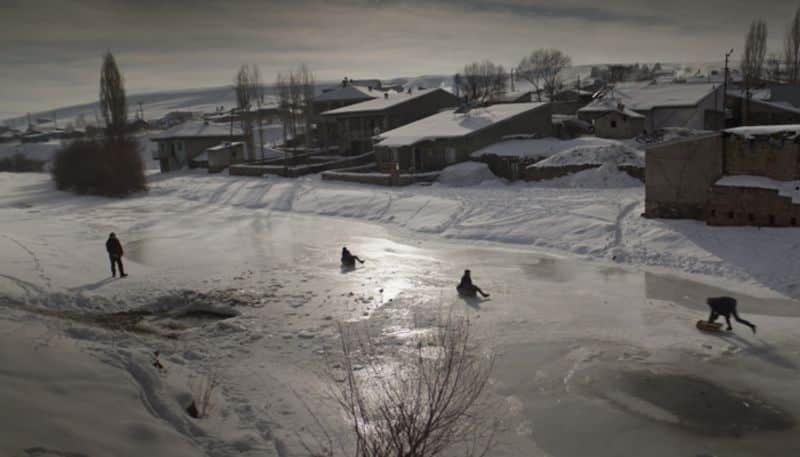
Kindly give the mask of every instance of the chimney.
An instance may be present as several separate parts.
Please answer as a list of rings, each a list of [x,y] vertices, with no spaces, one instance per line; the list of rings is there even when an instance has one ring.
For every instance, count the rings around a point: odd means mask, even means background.
[[[368,91],[371,92],[372,92],[373,88],[370,84],[368,87]]]
[[[410,94],[412,93],[412,89],[410,86],[407,90],[407,93]]]
[[[389,98],[389,96],[388,92],[385,92],[384,94],[384,98],[387,99]]]

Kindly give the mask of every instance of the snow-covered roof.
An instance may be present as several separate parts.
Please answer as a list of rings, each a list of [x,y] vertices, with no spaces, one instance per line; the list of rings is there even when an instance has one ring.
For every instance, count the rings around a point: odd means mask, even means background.
[[[645,83],[639,82],[635,83],[621,83],[610,89],[602,96],[578,111],[581,112],[589,112],[608,111],[615,108],[620,102],[633,111],[648,111],[654,108],[696,106],[706,97],[719,87],[719,85],[703,83],[693,84],[662,84],[649,82]]]
[[[473,158],[477,158],[491,154],[507,157],[534,158],[546,158],[558,153],[578,147],[597,147],[618,144],[615,140],[599,138],[592,136],[588,136],[565,140],[551,137],[543,138],[514,138],[506,139],[483,148],[470,154]]]
[[[411,145],[421,141],[442,138],[462,137],[492,125],[546,105],[542,103],[512,103],[506,104],[491,105],[487,107],[473,109],[465,113],[459,113],[453,110],[444,111],[389,131],[383,133],[378,136],[380,146],[390,146],[394,147]]]
[[[351,100],[366,100],[378,97],[378,95],[383,96],[383,92],[376,89],[370,91],[368,87],[349,85],[346,86],[337,88],[323,93],[314,98],[314,102],[342,101]]]
[[[787,111],[800,114],[800,108],[785,100],[779,100],[769,87],[764,89],[750,90],[750,98],[751,102],[760,104]],[[742,98],[746,97],[745,90],[734,89],[727,91],[728,95],[735,97]]]
[[[237,136],[243,136],[242,130],[236,127],[231,130],[230,125],[209,123],[198,121],[190,121],[180,124],[150,138],[154,141],[178,138],[220,137]]]
[[[218,145],[207,148],[206,151],[215,151],[224,150],[233,147],[237,147],[244,144],[244,142],[238,141],[236,142],[224,142]]]
[[[720,186],[733,187],[758,188],[763,189],[776,190],[780,196],[791,198],[793,203],[800,203],[800,181],[779,181],[763,176],[741,175],[735,176],[726,176],[718,180],[715,184]]]
[[[595,165],[610,164],[618,166],[630,166],[644,168],[645,164],[645,160],[643,151],[631,147],[623,143],[611,140],[608,144],[598,144],[580,145],[557,153],[546,159],[531,165],[531,167],[539,168],[573,166],[580,165]]]
[[[640,114],[625,106],[623,106],[621,110],[619,106],[610,109],[605,113],[601,117],[611,113],[615,113],[632,118],[639,119],[646,119],[646,116]]]
[[[768,136],[780,134],[795,137],[800,135],[800,124],[789,124],[787,125],[773,125],[749,126],[733,128],[725,130],[724,132],[746,138],[752,138],[758,136]]]
[[[394,106],[436,91],[446,92],[443,89],[437,88],[431,89],[420,89],[412,90],[410,94],[406,91],[402,92],[390,91],[386,92],[380,91],[374,92],[377,97],[374,99],[324,112],[323,115],[331,115],[381,111]]]

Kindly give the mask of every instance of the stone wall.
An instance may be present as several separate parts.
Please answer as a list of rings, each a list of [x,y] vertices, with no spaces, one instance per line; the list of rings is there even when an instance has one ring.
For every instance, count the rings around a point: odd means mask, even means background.
[[[714,185],[710,190],[706,210],[706,221],[708,225],[725,226],[777,226],[782,227],[797,226],[800,216],[800,205],[792,203],[791,198],[780,196],[776,190],[767,189],[723,186]]]
[[[673,142],[655,146],[646,151],[645,188],[645,216],[650,217],[703,219],[709,189],[722,175],[722,135],[715,134],[708,136]]]
[[[737,135],[729,135],[726,140],[725,175],[750,175],[765,176],[777,180],[786,181],[800,179],[800,145],[792,142],[776,143],[764,140],[749,140]]]

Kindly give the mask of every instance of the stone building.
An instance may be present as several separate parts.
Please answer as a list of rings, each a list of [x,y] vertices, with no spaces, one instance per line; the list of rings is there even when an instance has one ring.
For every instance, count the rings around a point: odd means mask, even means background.
[[[628,109],[621,105],[617,109],[611,110],[604,114],[594,119],[593,123],[595,135],[602,138],[617,139],[624,139],[636,137],[645,131],[645,127],[646,117],[634,111]]]
[[[411,89],[401,92],[390,91],[380,92],[377,98],[328,111],[322,113],[323,122],[335,124],[335,141],[323,139],[326,151],[335,145],[342,154],[356,155],[371,151],[373,147],[373,137],[377,135],[434,114],[445,108],[457,106],[459,100],[456,96],[442,89]]]
[[[796,125],[744,127],[727,130],[721,134],[656,146],[646,152],[646,188],[645,215],[653,217],[693,218],[703,220],[712,225],[796,226],[800,214],[800,126]]]
[[[551,116],[549,103],[511,103],[494,105],[465,111],[460,109],[444,111],[382,134],[377,137],[379,140],[375,147],[375,159],[380,169],[393,169],[403,172],[421,172],[441,170],[449,165],[468,160],[473,152],[497,142],[510,135],[535,134],[542,136],[549,136],[551,132]]]
[[[175,171],[190,165],[193,159],[202,154],[209,148],[224,142],[243,141],[244,135],[240,129],[226,125],[204,122],[190,121],[172,128],[152,137],[151,140],[159,144],[154,159],[159,160],[161,172]]]
[[[644,128],[648,133],[668,127],[682,127],[697,130],[718,130],[724,128],[723,101],[722,85],[705,83],[668,83],[638,82],[636,83],[619,83],[604,92],[591,103],[578,110],[578,118],[590,122],[616,109],[621,104],[630,110],[645,116]]]

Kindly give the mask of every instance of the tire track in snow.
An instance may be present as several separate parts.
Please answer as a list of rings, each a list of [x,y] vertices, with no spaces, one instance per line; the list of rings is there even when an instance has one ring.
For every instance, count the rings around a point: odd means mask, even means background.
[[[30,256],[34,264],[34,270],[37,274],[43,281],[48,289],[51,287],[51,279],[46,274],[40,260],[33,250],[29,248],[24,244],[16,239],[7,234],[3,234],[4,237],[15,244],[24,251]]]
[[[614,237],[607,249],[614,250],[616,255],[621,248],[624,236],[623,231],[623,223],[625,218],[639,205],[639,201],[634,201],[622,206],[614,224]]]

